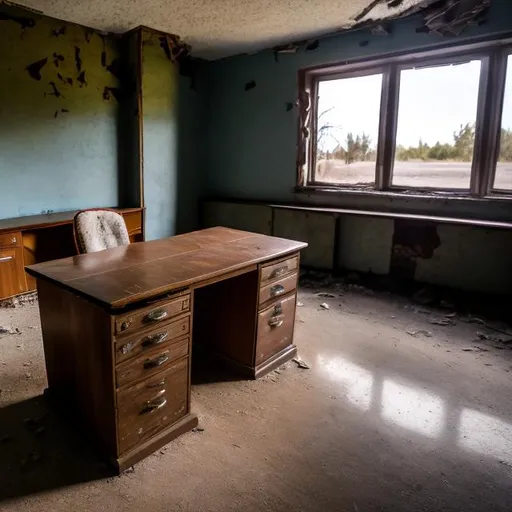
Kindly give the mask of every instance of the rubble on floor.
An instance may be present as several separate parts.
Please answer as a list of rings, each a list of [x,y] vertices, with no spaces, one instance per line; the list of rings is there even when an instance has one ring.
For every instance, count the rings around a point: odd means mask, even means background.
[[[38,299],[37,292],[36,291],[20,295],[3,300],[0,300],[0,308],[11,308],[22,307],[26,305],[33,305],[37,303]]]

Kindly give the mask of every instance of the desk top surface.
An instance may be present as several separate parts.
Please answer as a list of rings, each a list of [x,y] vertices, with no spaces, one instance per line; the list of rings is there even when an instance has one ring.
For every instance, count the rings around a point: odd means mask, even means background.
[[[0,232],[8,231],[36,229],[72,223],[75,215],[80,210],[71,210],[73,211],[55,212],[44,214],[18,217],[14,218],[0,219]],[[123,214],[134,212],[138,212],[142,210],[142,208],[113,208],[117,211]]]
[[[113,249],[46,262],[26,267],[27,272],[35,277],[51,281],[112,308],[119,308],[138,301],[177,290],[242,269],[247,266],[296,252],[306,247],[306,243],[220,227],[216,227],[154,241],[135,243]]]

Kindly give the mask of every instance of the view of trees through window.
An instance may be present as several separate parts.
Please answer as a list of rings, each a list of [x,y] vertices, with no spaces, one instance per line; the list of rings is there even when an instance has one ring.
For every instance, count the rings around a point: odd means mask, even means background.
[[[469,189],[474,145],[481,62],[477,60],[456,65],[449,65],[402,70],[400,74],[400,90],[395,155],[392,180],[392,185],[410,187],[424,187],[446,189]]]
[[[321,81],[319,85],[317,128],[316,181],[350,184],[369,184],[375,182],[375,165],[379,124],[382,74],[375,74],[344,79]],[[363,104],[358,101],[359,97],[365,98]]]
[[[494,188],[505,190],[512,190],[512,55],[508,55],[507,71],[504,100],[502,119],[499,157],[495,175]]]
[[[469,53],[440,54],[422,62],[419,56],[388,61],[378,59],[364,70],[352,64],[346,66],[346,76],[338,67],[326,68],[325,75],[315,71],[313,78],[317,93],[315,153],[309,167],[309,183],[358,186],[368,189],[396,187],[402,189],[452,190],[484,196],[493,192],[510,193],[512,189],[512,55],[509,47],[505,54],[502,46],[498,45]],[[476,127],[478,122],[486,123],[487,116],[477,120],[478,109],[501,116],[501,132],[497,132],[494,124]],[[497,76],[489,65],[491,54],[502,66]],[[498,136],[500,145],[498,155],[491,154]],[[475,154],[476,134],[482,150]],[[488,94],[480,94],[480,84],[485,84]],[[378,152],[382,159],[378,173],[376,164]],[[506,81],[502,106],[501,101],[503,77]],[[388,135],[397,122],[395,137]],[[494,111],[496,98],[501,112]],[[490,158],[493,162],[493,169],[486,166]],[[380,135],[384,146],[377,148]],[[380,98],[388,98],[383,105]],[[490,185],[489,176],[495,179]]]

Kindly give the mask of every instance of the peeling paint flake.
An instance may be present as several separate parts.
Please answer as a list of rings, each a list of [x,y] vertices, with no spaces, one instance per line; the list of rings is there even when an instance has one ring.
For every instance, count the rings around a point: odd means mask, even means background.
[[[60,63],[64,61],[64,56],[55,52],[52,54],[53,58],[53,62],[55,66],[55,67],[59,67]]]
[[[65,35],[66,30],[66,26],[63,26],[58,29],[53,29],[52,31],[52,35],[57,38],[62,35]]]
[[[80,73],[82,70],[82,65],[81,50],[79,47],[75,46],[74,55],[76,68],[78,73]]]
[[[53,92],[49,93],[47,93],[48,95],[52,95],[56,97],[57,98],[61,97],[62,95],[58,89],[55,83],[55,82],[51,81],[53,82],[49,82],[49,84],[52,88]]]
[[[43,67],[47,64],[48,59],[47,57],[29,65],[25,68],[28,72],[31,78],[35,80],[40,81],[42,78],[41,71]]]
[[[36,24],[34,19],[26,17],[13,15],[6,12],[0,12],[0,21],[12,21],[19,24],[22,30],[24,30],[27,28],[33,28]]]
[[[245,91],[248,91],[254,89],[256,87],[256,83],[253,79],[252,81],[246,83],[245,86]]]
[[[85,76],[85,70],[83,71],[81,71],[77,78],[78,83],[79,81],[80,87],[87,86],[87,82]]]

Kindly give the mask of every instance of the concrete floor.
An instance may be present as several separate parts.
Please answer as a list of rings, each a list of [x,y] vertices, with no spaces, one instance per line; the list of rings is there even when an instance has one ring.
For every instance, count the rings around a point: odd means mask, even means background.
[[[301,356],[312,368],[300,369],[294,362],[256,382],[239,380],[232,376],[195,374],[193,405],[204,431],[184,435],[117,478],[69,425],[49,411],[40,396],[46,384],[37,305],[0,310],[0,326],[18,327],[22,334],[0,335],[0,511],[193,511],[391,511],[510,511],[512,495],[512,350],[493,339],[475,342],[476,332],[486,330],[479,324],[466,323],[455,317],[455,326],[432,325],[430,321],[446,314],[412,306],[404,299],[384,294],[368,295],[351,291],[337,298],[319,298],[311,289],[301,290],[295,337]],[[36,425],[23,420],[44,416]],[[329,311],[318,307],[324,301],[330,305]]]

